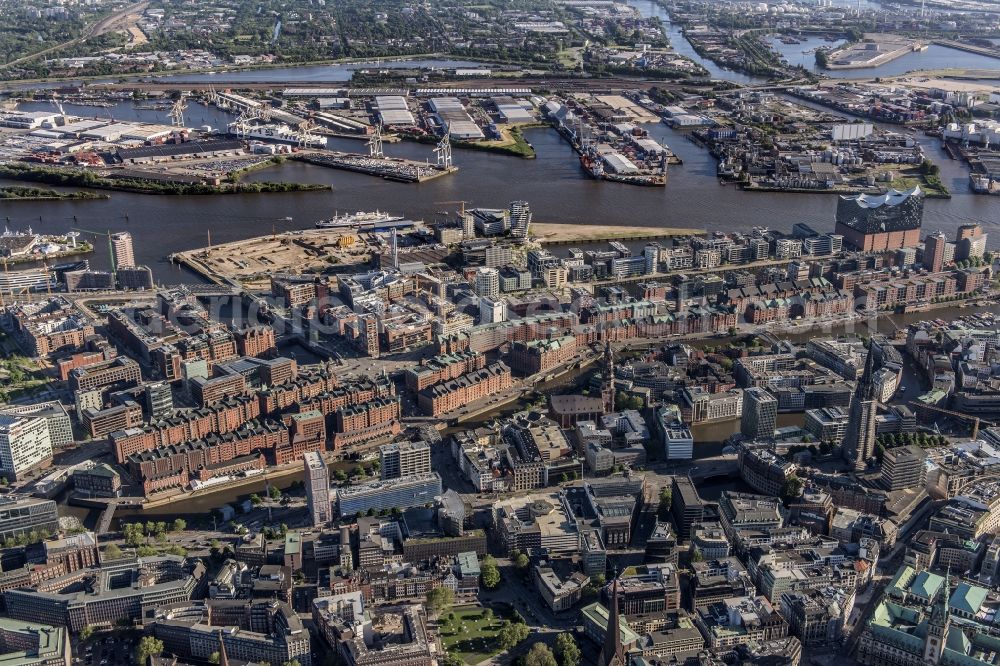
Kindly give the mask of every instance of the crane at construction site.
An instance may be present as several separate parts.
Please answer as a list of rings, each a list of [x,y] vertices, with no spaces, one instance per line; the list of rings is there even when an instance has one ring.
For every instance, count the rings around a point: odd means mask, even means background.
[[[939,407],[911,401],[909,404],[920,409],[926,409],[968,422],[972,423],[971,439],[977,439],[981,425],[994,426],[999,424],[975,416]]]
[[[96,231],[80,228],[73,227],[72,231],[78,232],[84,234],[88,234],[97,237],[106,237],[112,276],[116,280],[117,278],[117,269],[112,239],[113,239],[113,234],[109,230],[105,232]]]
[[[465,216],[466,208],[466,204],[472,203],[471,201],[463,200],[455,200],[451,201],[438,201],[434,202],[435,204],[446,205],[452,205],[459,204],[461,205],[460,214],[463,218]]]

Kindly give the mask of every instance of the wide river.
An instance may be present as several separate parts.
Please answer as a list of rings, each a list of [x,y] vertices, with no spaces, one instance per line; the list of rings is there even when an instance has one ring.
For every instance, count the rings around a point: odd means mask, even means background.
[[[0,202],[0,217],[7,217],[12,228],[28,227],[47,233],[63,233],[73,226],[99,230],[129,230],[134,238],[137,261],[152,266],[158,282],[173,283],[192,279],[191,275],[171,266],[164,257],[171,252],[205,245],[209,228],[213,244],[268,233],[277,219],[280,228],[306,228],[338,211],[380,209],[432,221],[439,211],[458,209],[453,201],[466,200],[469,206],[496,207],[518,198],[530,202],[536,221],[589,225],[634,225],[654,228],[675,227],[731,231],[763,226],[787,232],[797,222],[806,222],[820,230],[833,230],[836,195],[751,193],[717,183],[715,161],[708,153],[662,123],[645,126],[653,137],[670,146],[685,162],[671,169],[666,188],[647,188],[592,180],[583,172],[572,149],[551,129],[535,129],[525,133],[536,149],[537,159],[529,160],[458,149],[453,156],[459,172],[421,184],[406,184],[291,162],[253,174],[251,180],[280,180],[331,184],[330,192],[176,197],[113,193],[110,200],[75,202]],[[922,139],[955,196],[950,200],[926,200],[924,226],[930,230],[940,229],[951,235],[962,222],[980,222],[992,233],[991,246],[1000,243],[1000,199],[969,193],[967,171],[960,163],[949,160],[933,139]],[[433,159],[432,146],[405,142],[385,145],[386,153],[416,159]],[[225,120],[216,110],[191,106],[188,123],[218,125]],[[163,112],[111,109],[116,117],[161,120]],[[354,151],[366,150],[360,140],[331,140],[331,148]],[[105,253],[98,252],[90,256],[93,266],[107,266]],[[76,110],[83,115],[94,115],[94,108]]]
[[[47,233],[63,233],[73,226],[99,230],[129,230],[134,238],[137,261],[152,266],[157,280],[166,284],[195,279],[191,274],[168,264],[167,253],[205,245],[209,228],[213,244],[269,233],[275,220],[283,229],[306,228],[336,212],[380,209],[432,222],[440,211],[455,211],[459,199],[469,206],[496,207],[518,198],[530,202],[536,221],[586,225],[634,225],[655,228],[674,227],[731,231],[763,226],[786,232],[797,222],[806,222],[820,230],[832,230],[837,199],[835,195],[809,194],[744,193],[732,185],[720,186],[715,176],[715,161],[710,155],[664,124],[646,125],[652,137],[666,144],[683,159],[683,165],[671,168],[666,188],[646,188],[592,180],[583,172],[572,149],[551,129],[536,129],[525,132],[537,151],[537,159],[529,160],[455,149],[454,158],[458,173],[421,184],[405,184],[293,162],[253,174],[249,179],[323,183],[333,187],[329,192],[175,197],[112,193],[111,200],[78,202],[0,202],[0,215],[12,229],[28,227]],[[926,200],[924,229],[944,231],[951,236],[962,223],[979,222],[991,233],[991,246],[1000,246],[1000,198],[974,195],[969,191],[967,168],[949,159],[934,139],[919,137],[931,157],[941,166],[943,178],[953,194],[952,200]],[[645,14],[662,18],[675,49],[708,67],[713,76],[746,83],[755,79],[720,68],[697,56],[662,7],[653,0],[629,0]],[[240,73],[277,81],[328,80],[330,70],[345,71],[356,66],[335,65]],[[66,106],[68,113],[165,123],[165,111],[138,110],[124,103],[112,109]],[[189,125],[223,127],[230,119],[219,110],[192,104],[185,117]],[[386,154],[433,161],[432,146],[404,142],[385,145]],[[351,151],[366,151],[363,142],[349,139],[333,139],[330,148]],[[803,45],[776,44],[791,56],[813,46],[815,39]],[[94,267],[107,267],[107,254],[99,251],[89,257]],[[24,104],[24,110],[51,109],[49,104]],[[955,57],[966,63],[965,56],[999,62],[955,51]]]

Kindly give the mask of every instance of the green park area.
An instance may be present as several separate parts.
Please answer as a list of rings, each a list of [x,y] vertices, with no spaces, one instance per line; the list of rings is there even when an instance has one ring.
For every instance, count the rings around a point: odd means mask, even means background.
[[[491,609],[478,606],[460,606],[443,613],[439,619],[439,633],[445,650],[452,659],[456,658],[467,664],[475,665],[502,651],[504,647],[504,640],[501,634],[505,633],[505,627],[511,626],[509,621],[502,617]],[[509,628],[506,633],[511,633]]]
[[[33,394],[44,389],[49,380],[37,363],[13,351],[16,347],[8,336],[0,335],[0,402],[5,402]]]

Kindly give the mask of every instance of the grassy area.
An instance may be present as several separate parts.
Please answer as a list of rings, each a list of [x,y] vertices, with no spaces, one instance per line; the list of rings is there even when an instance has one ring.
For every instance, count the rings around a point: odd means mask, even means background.
[[[457,607],[443,615],[440,620],[440,635],[443,646],[448,653],[458,657],[468,664],[477,664],[502,651],[498,635],[505,619],[498,615],[488,618],[485,609],[479,606]]]
[[[567,69],[574,70],[579,68],[582,61],[582,47],[571,47],[558,52],[556,55],[557,62],[567,68]]]
[[[919,169],[912,168],[910,169],[900,169],[889,186],[898,190],[906,190],[919,185],[927,198],[952,198],[947,187],[936,174],[922,174]]]
[[[0,200],[17,201],[62,200],[82,200],[109,199],[108,195],[83,191],[67,192],[62,192],[50,189],[19,186],[0,187]]]
[[[4,402],[32,394],[46,386],[50,379],[45,376],[40,367],[32,360],[14,353],[0,363],[0,402]]]
[[[232,172],[228,175],[227,180],[232,183],[236,183],[251,173],[274,166],[283,164],[286,160],[285,156],[281,155],[277,155],[266,160],[263,160],[259,163],[236,170]]]
[[[493,141],[456,141],[452,143],[457,147],[497,153],[529,159],[533,159],[537,156],[532,146],[524,137],[520,126],[515,126],[509,129],[502,130],[502,139]]]
[[[199,183],[187,183],[151,180],[134,177],[115,177],[115,171],[109,172],[109,176],[101,176],[92,171],[67,168],[44,167],[17,162],[13,162],[0,166],[0,177],[17,180],[57,185],[96,188],[144,194],[191,195],[306,191],[329,190],[329,186],[319,184],[272,182],[224,183],[219,186]]]

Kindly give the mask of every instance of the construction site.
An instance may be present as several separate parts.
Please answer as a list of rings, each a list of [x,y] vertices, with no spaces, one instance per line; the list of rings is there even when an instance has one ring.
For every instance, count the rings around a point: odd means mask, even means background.
[[[210,242],[206,247],[172,254],[170,260],[191,270],[214,283],[239,287],[251,292],[265,291],[269,289],[271,276],[277,273],[321,273],[334,266],[346,266],[368,263],[373,246],[354,229],[317,229],[276,233],[214,246]]]

